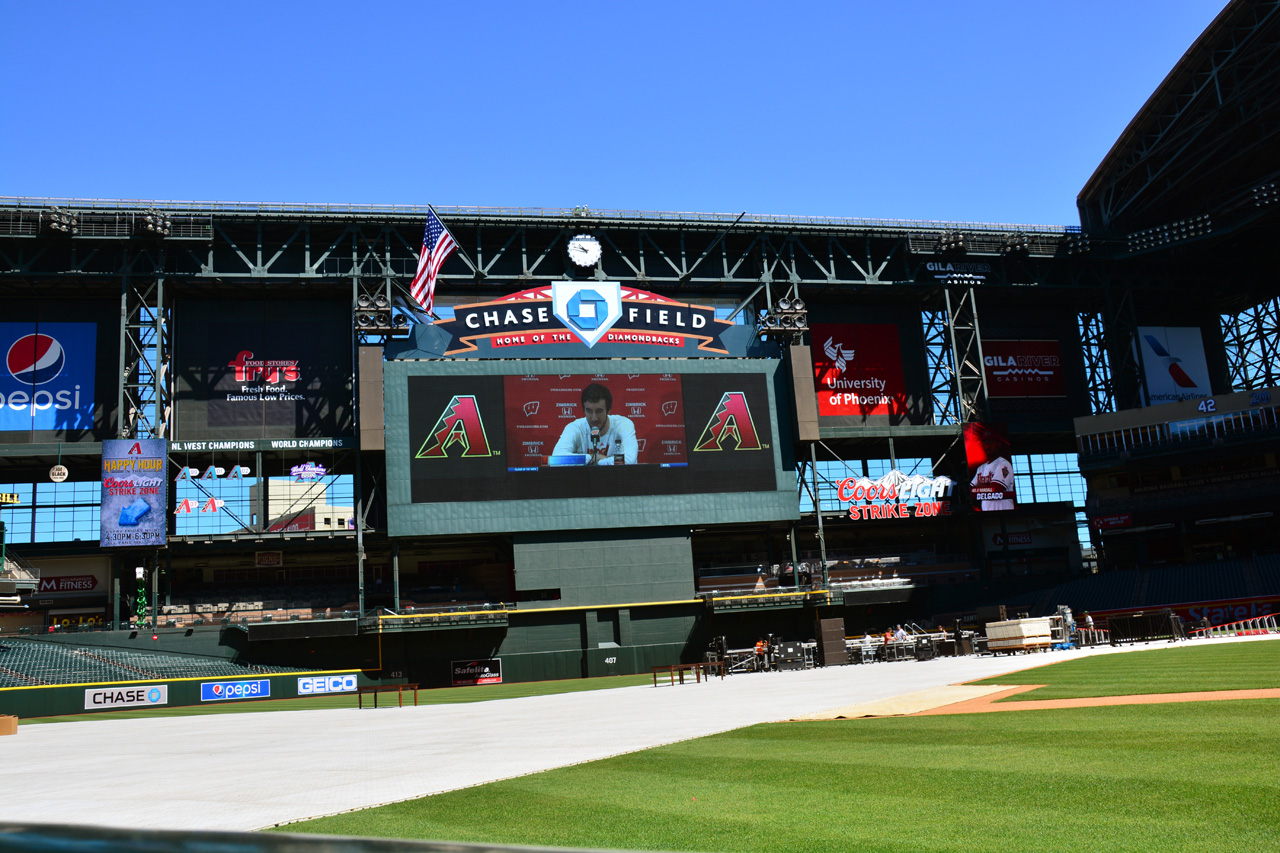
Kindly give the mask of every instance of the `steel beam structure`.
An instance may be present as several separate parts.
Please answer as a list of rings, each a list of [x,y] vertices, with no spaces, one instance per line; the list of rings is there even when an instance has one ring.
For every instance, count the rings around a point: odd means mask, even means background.
[[[168,380],[171,361],[170,336],[170,307],[166,304],[163,248],[153,262],[145,264],[150,274],[132,275],[126,270],[121,276],[120,384],[118,390],[118,438],[170,438],[171,395]]]
[[[1275,69],[1280,61],[1280,3],[1275,0],[1235,0],[1205,30],[1122,134],[1080,194],[1078,205],[1086,231],[1131,232],[1207,213],[1219,231],[1245,225],[1258,215],[1252,203],[1252,190],[1263,177],[1255,166],[1267,162],[1266,170],[1275,168],[1273,153],[1280,141],[1280,87],[1275,86]]]
[[[1280,296],[1254,306],[1246,311],[1222,316],[1221,322],[1231,381],[1233,390],[1250,390],[1280,386]]]
[[[1092,311],[1078,313],[1078,324],[1085,367],[1087,393],[1090,403],[1090,414],[1116,411],[1116,394],[1109,355],[1110,345],[1106,323],[1101,313]]]
[[[1131,348],[1135,293],[1179,291],[1214,315],[1239,313],[1241,294],[1228,288],[1204,288],[1211,263],[1128,262],[1125,243],[1091,238],[1087,246],[1073,228],[998,224],[658,212],[438,207],[461,249],[442,269],[439,292],[449,301],[478,300],[584,275],[565,259],[566,240],[583,231],[597,235],[606,249],[601,264],[586,274],[685,299],[725,298],[756,317],[779,292],[794,293],[819,310],[809,320],[822,323],[821,305],[844,303],[907,307],[922,315],[935,428],[974,418],[984,405],[975,295],[945,283],[958,270],[981,270],[983,303],[1029,305],[1090,316],[1081,326],[1094,406],[1125,407],[1140,399],[1140,377]],[[227,298],[265,290],[302,298],[350,299],[354,309],[363,296],[408,305],[407,285],[416,269],[425,207],[223,204],[0,198],[0,298],[111,296],[121,299],[120,436],[168,435],[170,406],[168,380],[170,306],[176,297]],[[1230,270],[1233,280],[1254,282],[1252,304],[1275,296],[1245,257],[1243,271]],[[145,223],[162,213],[165,232],[148,232]],[[354,329],[353,343],[386,337]],[[54,231],[54,219],[75,221],[74,231]],[[958,253],[943,246],[959,240],[965,248]]]
[[[944,310],[927,310],[922,312],[925,350],[931,402],[931,423],[938,426],[961,424],[958,384],[953,349],[950,345],[950,335],[949,314]]]
[[[1140,349],[1137,345],[1137,321],[1132,290],[1115,288],[1106,291],[1103,324],[1102,342],[1105,346],[1106,359],[1110,366],[1110,390],[1117,410],[1140,407],[1146,404],[1146,383],[1142,366]]]
[[[988,417],[985,373],[976,295],[974,287],[950,280],[944,293],[946,299],[948,332],[960,423],[984,422]]]

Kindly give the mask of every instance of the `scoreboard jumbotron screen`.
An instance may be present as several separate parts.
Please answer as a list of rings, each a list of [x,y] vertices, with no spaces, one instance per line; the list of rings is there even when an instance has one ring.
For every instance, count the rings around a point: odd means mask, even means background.
[[[620,362],[394,362],[387,364],[387,444],[392,535],[482,531],[592,528],[609,516],[614,526],[642,526],[793,518],[795,514],[794,473],[783,466],[774,402],[775,362],[761,360],[644,362],[644,370]]]

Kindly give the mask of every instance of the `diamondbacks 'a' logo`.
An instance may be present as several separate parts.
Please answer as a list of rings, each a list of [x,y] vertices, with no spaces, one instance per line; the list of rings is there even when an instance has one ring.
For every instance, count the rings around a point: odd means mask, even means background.
[[[444,409],[429,436],[417,453],[415,458],[448,458],[450,446],[459,445],[464,449],[460,458],[471,458],[488,457],[492,455],[475,396],[469,395],[455,395]]]
[[[743,392],[725,392],[711,417],[695,447],[695,451],[715,451],[724,449],[739,450],[760,450],[762,447]],[[732,439],[732,444],[726,449],[725,441]]]

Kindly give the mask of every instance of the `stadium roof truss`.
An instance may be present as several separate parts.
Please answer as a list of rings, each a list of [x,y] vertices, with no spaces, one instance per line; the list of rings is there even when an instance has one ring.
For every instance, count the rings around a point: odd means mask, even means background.
[[[1117,406],[1109,368],[1125,369],[1129,323],[1121,322],[1133,288],[1164,294],[1170,286],[1219,315],[1242,310],[1275,297],[1274,285],[1260,279],[1232,288],[1203,288],[1207,267],[1157,254],[1135,269],[1125,261],[1126,243],[1062,226],[612,210],[444,207],[437,209],[461,248],[443,267],[439,293],[454,300],[480,300],[568,278],[590,276],[686,299],[730,299],[741,310],[767,310],[783,293],[800,293],[813,304],[854,300],[860,305],[893,305],[921,312],[929,341],[930,379],[941,426],[971,420],[983,405],[978,303],[1006,302],[1043,311],[1068,311],[1081,319],[1094,405]],[[96,297],[122,300],[119,406],[121,438],[168,434],[171,409],[166,371],[170,360],[170,311],[176,296],[234,299],[266,290],[303,298],[350,299],[354,309],[365,296],[408,307],[407,286],[416,269],[427,207],[0,198],[0,298]],[[566,241],[583,231],[595,235],[606,249],[598,267],[579,272],[566,260]],[[982,271],[982,275],[950,274],[952,269]],[[358,341],[376,338],[357,328]]]
[[[1280,88],[1276,84],[1276,69],[1280,64],[1280,0],[1233,0],[1192,45],[1125,129],[1079,194],[1078,206],[1085,231],[1129,236],[1131,252],[1150,250],[1166,242],[1221,234],[1248,224],[1263,213],[1258,194],[1280,177],[1274,154],[1280,146]]]
[[[461,252],[442,270],[441,279],[458,283],[514,285],[565,278],[564,242],[584,230],[597,235],[608,249],[600,275],[643,286],[720,288],[775,283],[840,286],[912,283],[911,263],[936,252],[946,235],[960,236],[966,257],[1022,257],[1033,264],[1063,254],[1070,227],[920,221],[653,212],[440,207],[438,212],[459,241]],[[417,263],[425,208],[312,205],[271,205],[138,202],[0,198],[0,238],[58,236],[51,223],[59,217],[72,219],[71,252],[56,252],[46,239],[32,245],[0,239],[0,273],[100,275],[154,271],[222,282],[313,281],[373,278],[411,279]],[[160,214],[167,224],[163,235],[147,231],[142,220]],[[151,256],[159,244],[167,247],[162,260]]]

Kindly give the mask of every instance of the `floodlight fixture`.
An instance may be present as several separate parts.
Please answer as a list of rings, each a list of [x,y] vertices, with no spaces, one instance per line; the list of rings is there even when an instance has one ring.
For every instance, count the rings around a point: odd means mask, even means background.
[[[948,230],[939,235],[936,246],[937,253],[963,253],[967,251],[967,247],[964,234],[958,230]]]
[[[141,216],[136,219],[136,226],[139,232],[152,236],[161,237],[169,237],[172,230],[172,222],[165,214],[154,208],[149,208],[143,212]]]
[[[47,219],[48,225],[51,230],[68,236],[77,234],[79,230],[79,220],[77,215],[68,210],[54,206],[50,208]]]

